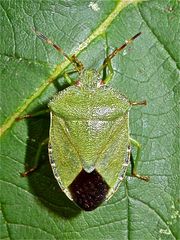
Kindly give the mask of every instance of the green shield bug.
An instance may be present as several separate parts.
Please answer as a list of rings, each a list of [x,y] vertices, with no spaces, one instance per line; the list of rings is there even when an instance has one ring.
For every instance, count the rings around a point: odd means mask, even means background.
[[[83,64],[79,61],[75,55],[69,56],[56,44],[39,32],[35,31],[36,35],[42,40],[51,45],[68,59],[74,65],[75,69],[79,76],[77,81],[73,82],[67,72],[64,75],[67,81],[71,86],[57,94],[49,103],[50,115],[50,134],[49,139],[44,141],[40,146],[37,152],[36,160],[38,160],[41,148],[44,144],[48,143],[48,147],[50,163],[55,177],[64,193],[82,209],[88,211],[94,210],[104,201],[109,199],[118,188],[124,178],[129,162],[132,166],[132,175],[143,180],[148,181],[148,177],[137,175],[136,170],[140,152],[140,144],[129,136],[129,111],[132,106],[137,105],[146,105],[146,101],[138,102],[131,102],[119,92],[118,92],[106,85],[111,81],[113,74],[113,69],[111,65],[111,59],[142,33],[139,33],[124,43],[121,47],[117,48],[109,55],[105,59],[101,67],[97,71],[90,69],[84,69]],[[137,147],[137,155],[134,162],[130,148],[132,144]],[[25,176],[36,168],[36,166],[23,174]],[[29,114],[21,118],[31,117]],[[102,77],[99,76],[102,71]]]

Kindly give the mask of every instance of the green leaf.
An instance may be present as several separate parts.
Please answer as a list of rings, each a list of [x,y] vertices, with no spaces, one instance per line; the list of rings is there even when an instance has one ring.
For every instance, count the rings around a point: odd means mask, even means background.
[[[180,2],[176,0],[156,0],[135,3],[135,1],[102,1],[72,0],[68,1],[54,0],[42,1],[0,0],[1,20],[1,42],[0,46],[1,58],[1,175],[1,224],[0,239],[9,239],[118,239],[127,240],[180,239],[178,228],[179,200],[178,192],[179,188],[179,111],[178,104],[180,96],[180,79],[179,75],[180,57],[180,33],[179,29],[180,11]],[[112,60],[115,75],[111,84],[114,88],[119,90],[132,101],[147,100],[147,107],[134,107],[130,113],[130,125],[131,135],[142,144],[142,154],[138,169],[140,174],[149,175],[151,180],[147,183],[130,177],[125,178],[119,189],[110,200],[92,212],[84,212],[78,209],[61,191],[53,175],[48,159],[47,148],[43,150],[38,170],[26,178],[22,178],[19,173],[25,171],[25,167],[33,166],[33,160],[39,143],[48,136],[49,118],[37,118],[15,122],[16,117],[42,109],[45,109],[49,101],[57,91],[62,89],[67,85],[61,75],[62,71],[68,67],[69,63],[50,46],[38,39],[32,31],[33,26],[62,47],[69,54],[76,53],[86,68],[98,68],[102,63],[106,55],[107,46],[110,51],[123,44],[125,40],[142,31],[142,35],[130,46]]]

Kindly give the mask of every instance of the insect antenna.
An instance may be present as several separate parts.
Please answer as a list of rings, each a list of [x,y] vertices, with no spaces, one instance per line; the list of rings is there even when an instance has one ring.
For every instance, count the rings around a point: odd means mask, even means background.
[[[37,37],[48,44],[52,46],[66,58],[72,63],[74,64],[76,71],[80,72],[80,70],[81,72],[84,68],[83,64],[79,61],[75,55],[72,55],[71,57],[66,54],[62,48],[53,42],[42,33],[38,31],[37,32],[34,28],[32,29],[34,33],[35,33]]]
[[[141,32],[138,33],[128,40],[126,40],[124,44],[118,48],[117,48],[110,54],[106,57],[103,63],[99,69],[98,72],[100,72],[107,66],[110,61],[115,55],[121,51],[127,46],[130,44],[143,33]]]

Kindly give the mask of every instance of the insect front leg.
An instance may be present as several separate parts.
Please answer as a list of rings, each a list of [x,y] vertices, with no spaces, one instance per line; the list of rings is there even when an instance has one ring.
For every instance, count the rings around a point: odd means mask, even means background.
[[[32,114],[28,114],[23,116],[20,116],[16,118],[16,121],[20,121],[21,120],[30,118],[37,117],[41,115],[43,115],[48,113],[51,111],[48,109],[44,109],[46,110],[42,110]]]
[[[78,71],[72,71],[68,72],[64,72],[64,74],[63,75],[65,79],[69,85],[74,85],[79,86],[79,80],[75,81],[70,77],[70,74],[76,73]]]
[[[137,148],[137,152],[135,160],[134,161],[133,156],[129,145],[130,152],[129,150],[130,157],[129,155],[130,158],[131,168],[131,175],[145,181],[149,181],[149,177],[147,176],[142,176],[137,173],[137,168],[138,162],[140,158],[141,146],[137,141],[131,138],[130,139],[130,143],[133,145]]]
[[[21,176],[25,177],[26,176],[33,172],[38,168],[38,164],[41,152],[43,147],[48,144],[49,138],[47,138],[41,142],[38,147],[35,158],[34,162],[34,166],[32,167],[28,170],[23,173],[21,173]]]
[[[111,81],[111,80],[113,76],[114,72],[111,62],[111,60],[107,57],[104,61],[105,66],[103,70],[103,75],[102,80],[103,84],[106,84]],[[108,72],[107,74],[107,70],[108,68]]]

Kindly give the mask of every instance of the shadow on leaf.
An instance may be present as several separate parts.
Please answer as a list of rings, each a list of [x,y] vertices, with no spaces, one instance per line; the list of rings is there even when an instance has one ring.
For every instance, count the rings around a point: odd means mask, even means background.
[[[79,214],[80,214],[81,210],[72,202],[71,202],[61,190],[54,176],[49,162],[48,151],[48,147],[46,144],[42,149],[38,163],[38,168],[27,176],[30,186],[35,194],[41,202],[44,205],[58,215],[63,218],[68,219],[72,218]],[[37,117],[34,117],[26,120],[28,127],[28,135],[29,137],[27,141],[26,157],[25,164],[25,170],[28,170],[34,166],[34,161],[37,151],[39,144],[41,144],[43,140],[49,137],[49,129],[50,121],[49,114],[45,114]],[[38,108],[33,111],[33,113],[46,109],[47,105],[42,108]]]

